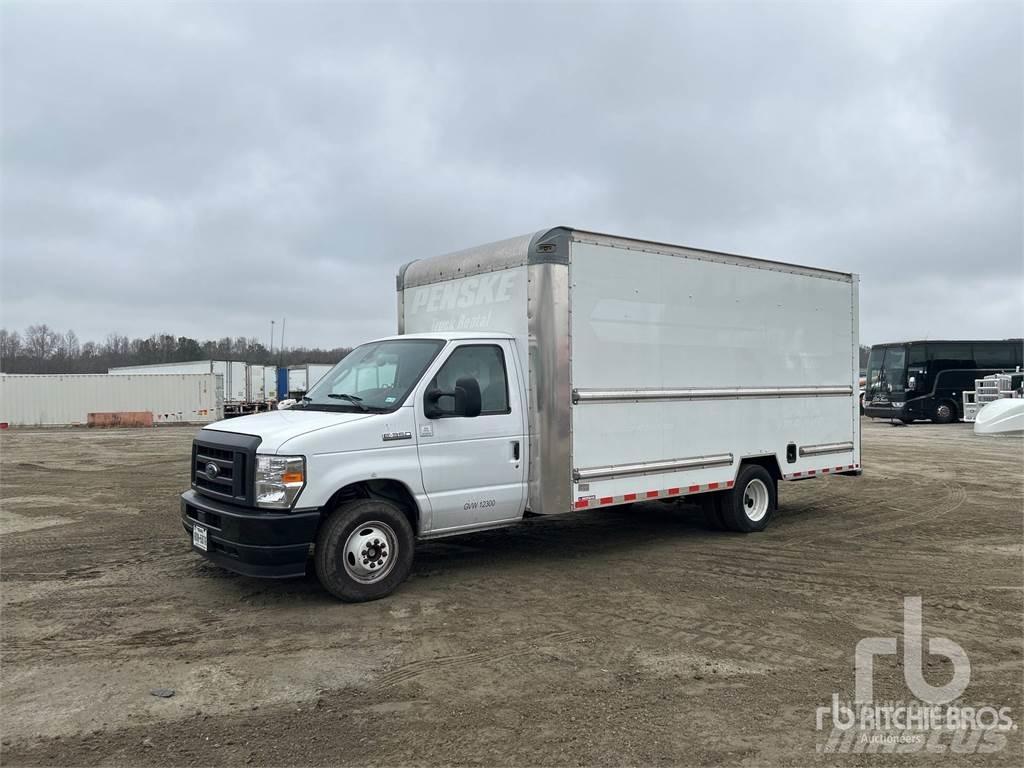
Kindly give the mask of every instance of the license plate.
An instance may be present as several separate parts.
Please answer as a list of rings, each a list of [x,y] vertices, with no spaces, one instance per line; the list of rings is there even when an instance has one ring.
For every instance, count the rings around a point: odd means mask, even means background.
[[[194,525],[192,533],[192,541],[194,547],[207,552],[207,529],[199,525]]]

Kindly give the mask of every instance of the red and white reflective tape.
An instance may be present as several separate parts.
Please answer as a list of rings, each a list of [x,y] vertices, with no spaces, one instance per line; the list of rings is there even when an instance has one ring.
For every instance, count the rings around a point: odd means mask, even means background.
[[[651,490],[615,496],[581,498],[577,499],[574,505],[574,509],[582,509],[628,503],[640,501],[682,496],[704,492],[733,488],[734,480],[727,481],[658,490]]]
[[[797,479],[803,479],[825,474],[844,472],[861,468],[859,463],[850,465],[829,467],[816,470],[809,470],[782,475],[785,480]]]
[[[735,485],[733,479],[728,481],[705,484],[632,493],[616,496],[578,498],[574,504],[574,509],[584,509],[603,506],[608,506],[662,498],[669,498],[712,491],[730,489]],[[810,470],[784,475],[784,479],[802,479],[815,476],[848,471],[861,468],[859,464],[829,467],[815,470]]]

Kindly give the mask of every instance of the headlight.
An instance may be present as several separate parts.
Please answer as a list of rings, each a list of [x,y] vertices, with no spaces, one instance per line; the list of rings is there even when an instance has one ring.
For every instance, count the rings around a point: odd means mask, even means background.
[[[305,483],[305,459],[301,456],[256,455],[255,489],[256,506],[279,509],[287,509],[291,507]]]

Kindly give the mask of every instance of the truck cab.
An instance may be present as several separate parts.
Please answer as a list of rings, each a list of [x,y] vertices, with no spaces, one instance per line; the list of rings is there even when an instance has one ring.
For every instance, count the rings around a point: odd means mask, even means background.
[[[181,496],[182,520],[195,548],[216,564],[246,575],[286,578],[304,574],[313,542],[317,575],[331,593],[349,600],[371,599],[391,591],[409,573],[414,540],[511,524],[522,518],[526,507],[527,428],[525,371],[510,334],[451,333],[398,335],[358,346],[289,409],[217,422],[199,431],[192,449],[191,488]]]

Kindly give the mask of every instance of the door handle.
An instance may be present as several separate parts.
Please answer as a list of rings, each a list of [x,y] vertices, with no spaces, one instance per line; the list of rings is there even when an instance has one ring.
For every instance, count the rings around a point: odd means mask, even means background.
[[[520,457],[520,441],[514,440],[512,443],[512,461],[519,461]]]

